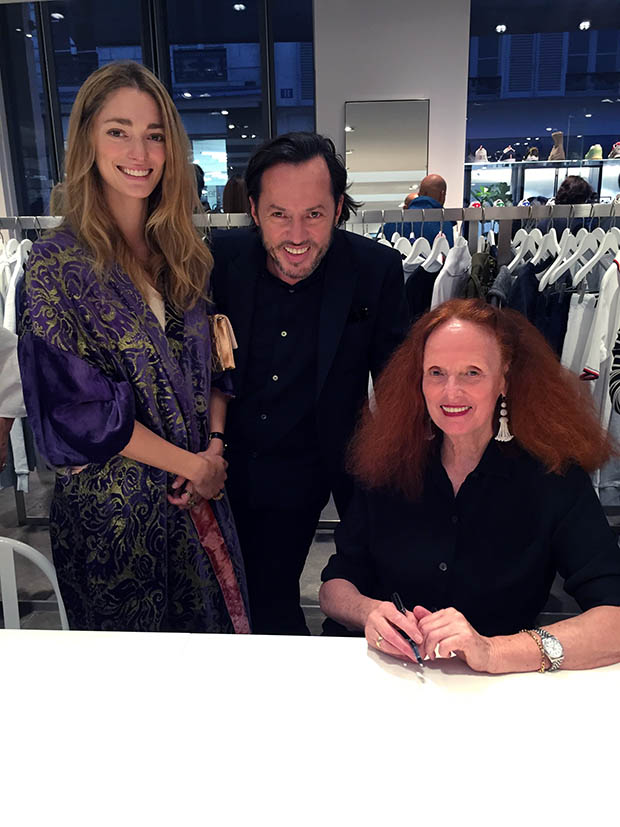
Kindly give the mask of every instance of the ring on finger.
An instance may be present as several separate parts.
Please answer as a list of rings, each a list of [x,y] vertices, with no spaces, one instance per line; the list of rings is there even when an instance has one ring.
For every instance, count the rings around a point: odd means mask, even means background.
[[[377,648],[381,649],[381,644],[384,639],[382,635],[380,633],[376,641],[376,644]]]

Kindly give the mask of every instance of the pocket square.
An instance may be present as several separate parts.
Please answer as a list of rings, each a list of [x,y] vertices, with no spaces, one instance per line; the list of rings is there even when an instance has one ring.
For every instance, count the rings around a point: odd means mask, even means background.
[[[364,321],[368,319],[370,314],[368,306],[362,306],[359,305],[352,307],[347,320],[347,323],[354,323]]]

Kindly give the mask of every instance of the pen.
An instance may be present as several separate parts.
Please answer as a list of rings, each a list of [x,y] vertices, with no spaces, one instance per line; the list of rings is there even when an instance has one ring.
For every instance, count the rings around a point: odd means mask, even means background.
[[[402,635],[411,646],[419,665],[423,667],[424,663],[420,655],[417,645],[404,631],[400,631]],[[406,614],[406,610],[401,598],[397,592],[394,592],[392,596],[392,600],[398,611],[404,615]]]

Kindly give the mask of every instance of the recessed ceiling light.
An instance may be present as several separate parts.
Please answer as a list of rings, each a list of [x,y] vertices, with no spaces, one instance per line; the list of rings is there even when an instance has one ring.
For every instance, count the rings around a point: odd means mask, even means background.
[[[224,109],[222,109],[220,113],[221,115],[225,115],[224,116],[229,114],[228,110]]]
[[[585,116],[587,118],[591,118],[592,116],[592,114],[590,113],[586,113]]]
[[[58,12],[54,12],[50,14],[51,18],[58,21],[64,19],[64,15]]]
[[[602,103],[613,103],[613,101],[611,99],[607,98],[601,100]]]
[[[204,98],[211,97],[210,93],[206,92],[205,93],[201,93],[199,96],[200,98]]]
[[[242,139],[246,139],[248,137],[247,134],[242,134],[241,137]]]
[[[516,147],[517,146],[520,146],[520,142],[515,142]]]
[[[257,137],[256,134],[252,134],[251,137],[251,138],[255,139]]]
[[[192,93],[186,91],[182,93],[182,97],[188,99],[192,98]]]
[[[526,139],[528,142],[532,140],[531,137],[529,137]]]
[[[241,12],[246,10],[246,6],[243,4],[233,4],[233,9],[238,12]]]
[[[584,136],[580,134],[575,137],[579,138],[581,138]]]
[[[25,36],[32,39],[33,37],[34,36],[30,33],[27,33]]]
[[[553,132],[553,128],[551,127],[547,127],[546,130],[547,131],[551,132],[552,130]]]
[[[344,129],[345,132],[350,132],[354,131],[354,128],[348,125],[346,125]]]
[[[591,26],[591,22],[589,20],[585,20],[579,23],[579,29],[583,31],[589,30]]]
[[[505,24],[498,24],[496,27],[496,32],[501,34],[506,32],[507,28]]]
[[[541,139],[538,137],[536,137],[535,140],[538,141]]]
[[[229,124],[228,127],[230,129],[234,129],[235,127],[235,125],[233,124]]]
[[[16,32],[20,32],[23,30],[20,28],[16,28]]]

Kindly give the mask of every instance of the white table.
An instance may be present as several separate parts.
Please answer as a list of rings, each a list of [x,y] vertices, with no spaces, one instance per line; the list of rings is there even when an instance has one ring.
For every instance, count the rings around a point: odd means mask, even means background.
[[[620,781],[620,666],[590,671],[491,677],[474,674],[453,658],[423,670],[368,650],[362,639],[343,639],[19,631],[0,631],[0,826],[61,824],[65,827],[228,825],[394,825],[616,825],[620,820],[616,791]]]

